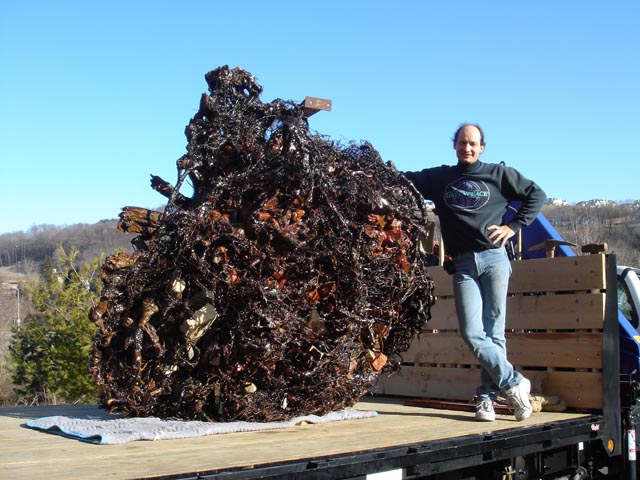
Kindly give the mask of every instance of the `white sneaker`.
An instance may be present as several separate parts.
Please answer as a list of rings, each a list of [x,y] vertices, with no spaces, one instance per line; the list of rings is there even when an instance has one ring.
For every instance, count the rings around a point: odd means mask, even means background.
[[[476,410],[475,419],[478,421],[495,421],[495,413],[492,402],[486,399],[483,399],[478,401],[476,405]]]
[[[523,377],[520,383],[514,387],[504,392],[507,399],[508,404],[516,408],[514,413],[516,420],[520,421],[529,417],[532,413],[532,408],[530,403],[529,396],[531,385],[529,380]]]

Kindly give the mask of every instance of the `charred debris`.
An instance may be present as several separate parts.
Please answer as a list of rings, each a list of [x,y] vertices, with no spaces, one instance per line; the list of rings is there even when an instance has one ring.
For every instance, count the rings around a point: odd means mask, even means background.
[[[117,253],[107,258],[102,269],[103,290],[100,302],[89,314],[98,328],[89,367],[101,390],[101,406],[133,416],[153,416],[212,421],[276,421],[306,414],[320,414],[354,405],[383,372],[392,371],[413,337],[430,317],[434,284],[427,274],[423,242],[429,242],[429,223],[423,200],[414,188],[366,142],[341,145],[309,130],[307,108],[302,104],[278,99],[266,104],[260,100],[262,88],[252,75],[243,69],[223,66],[204,75],[210,91],[202,96],[199,109],[186,128],[187,153],[177,160],[176,185],[152,175],[151,187],[168,199],[163,213],[135,207],[122,208],[118,229],[135,234],[133,254]],[[184,185],[190,185],[191,195],[180,192]]]

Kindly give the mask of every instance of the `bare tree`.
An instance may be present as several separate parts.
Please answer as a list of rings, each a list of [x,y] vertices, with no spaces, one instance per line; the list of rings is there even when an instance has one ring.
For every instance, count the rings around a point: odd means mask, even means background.
[[[640,206],[636,204],[609,205],[598,207],[579,205],[581,206],[545,206],[543,212],[549,221],[566,240],[581,245],[593,243],[607,243],[610,252],[616,254],[619,263],[634,266],[640,266]]]

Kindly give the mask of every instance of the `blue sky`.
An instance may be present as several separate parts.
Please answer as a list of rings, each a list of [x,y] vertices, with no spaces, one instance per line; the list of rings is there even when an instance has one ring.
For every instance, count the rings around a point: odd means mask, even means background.
[[[167,200],[149,187],[151,173],[175,184],[177,172],[175,162],[186,151],[185,127],[197,109],[201,94],[207,91],[204,74],[222,65],[238,66],[254,74],[264,89],[262,100],[302,100],[309,95],[333,100],[333,110],[310,117],[311,129],[341,142],[367,140],[402,171],[455,162],[450,137],[460,122],[478,122],[485,128],[487,147],[482,159],[488,162],[504,161],[541,185],[548,195],[572,202],[597,198],[617,200],[640,199],[638,180],[640,172],[640,4],[637,0],[601,1],[411,1],[214,1],[41,1],[1,2],[0,13],[0,159],[2,167],[0,233],[26,231],[37,225],[68,225],[116,218],[123,206],[160,207]]]

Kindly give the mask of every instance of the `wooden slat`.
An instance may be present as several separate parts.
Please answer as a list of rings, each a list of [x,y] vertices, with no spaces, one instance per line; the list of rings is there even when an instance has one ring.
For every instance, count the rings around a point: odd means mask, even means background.
[[[479,383],[480,369],[439,367],[411,366],[403,366],[399,373],[386,377],[381,377],[375,385],[374,393],[380,394],[424,398],[430,398],[465,401],[472,399]]]
[[[605,255],[587,255],[589,256],[562,257],[547,259],[536,259],[512,262],[513,272],[509,287],[509,293],[567,291],[581,291],[600,290],[606,288],[605,262]]]
[[[580,369],[602,369],[602,360],[601,353],[602,333],[581,332],[561,333],[553,333],[506,333],[508,358],[511,363],[518,366],[531,367],[546,367]],[[434,333],[420,335],[412,344],[408,351],[403,356],[404,361],[408,363],[436,365],[478,365],[477,361],[458,333]]]
[[[540,329],[575,330],[603,329],[605,293],[573,293],[568,294],[525,296],[512,296],[507,298],[507,312],[506,325],[508,329],[518,329],[536,330]]]
[[[424,326],[424,331],[439,330],[458,330],[459,326],[455,308],[455,302],[453,297],[438,297],[435,303],[431,308],[432,319]]]
[[[507,297],[507,329],[519,330],[524,329],[532,330],[549,329],[563,330],[580,329],[588,330],[593,329],[601,329],[603,324],[605,294],[601,293],[594,294],[582,293],[572,294],[542,295],[528,296],[519,295]],[[432,318],[425,327],[425,331],[434,330],[458,330],[458,324],[453,297],[438,298],[431,310]]]
[[[606,288],[605,273],[605,255],[588,255],[587,256],[565,257],[516,261],[511,262],[513,273],[510,280],[509,293],[542,292],[575,291],[601,290]],[[452,277],[441,267],[429,267],[428,273],[435,282],[435,294],[439,297],[453,296]]]
[[[436,398],[448,400],[467,401],[474,397],[479,381],[480,369],[437,367],[411,366],[404,366],[398,374],[380,378],[375,388],[374,393],[423,398]],[[597,372],[571,371],[538,371],[525,369],[521,372],[534,383],[537,375],[544,375],[544,393],[548,395],[557,395],[564,400],[569,408],[586,409],[602,409],[602,375]]]
[[[572,369],[602,369],[602,333],[515,333],[506,335],[508,356],[511,363],[517,366],[532,367],[546,367]]]
[[[549,371],[545,386],[545,393],[554,394],[558,395],[572,408],[603,409],[602,389],[602,375],[596,372]],[[529,378],[534,378],[531,372],[526,371],[522,372]]]
[[[435,364],[479,365],[469,348],[463,341],[459,334],[455,333],[439,333],[431,334],[427,333],[421,335],[413,341],[408,351],[401,356],[406,363],[437,365]]]

